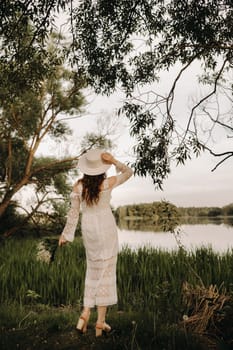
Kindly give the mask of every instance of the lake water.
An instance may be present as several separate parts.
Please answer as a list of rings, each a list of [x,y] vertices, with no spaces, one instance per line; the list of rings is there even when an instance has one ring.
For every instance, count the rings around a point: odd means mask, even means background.
[[[212,223],[208,224],[186,224],[179,227],[179,232],[178,238],[186,250],[193,250],[199,247],[205,246],[206,247],[211,247],[214,251],[222,253],[229,249],[233,249],[233,226],[222,224],[215,224]],[[158,232],[120,229],[118,231],[120,247],[128,246],[132,249],[136,249],[145,246],[168,250],[174,250],[178,248],[178,244],[173,233],[167,232]]]

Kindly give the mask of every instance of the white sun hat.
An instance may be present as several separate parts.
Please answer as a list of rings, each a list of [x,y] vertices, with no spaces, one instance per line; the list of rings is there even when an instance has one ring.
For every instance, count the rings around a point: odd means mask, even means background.
[[[108,164],[102,161],[101,154],[105,152],[104,150],[100,149],[91,149],[82,155],[79,159],[78,163],[78,167],[81,171],[83,173],[89,175],[97,175],[105,173],[111,166],[111,164]]]

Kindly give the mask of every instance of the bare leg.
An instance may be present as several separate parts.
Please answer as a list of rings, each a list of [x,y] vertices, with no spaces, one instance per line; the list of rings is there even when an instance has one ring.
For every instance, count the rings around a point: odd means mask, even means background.
[[[79,319],[76,327],[80,332],[85,333],[87,330],[87,325],[89,320],[90,314],[90,307],[84,307],[81,315]]]
[[[89,317],[90,313],[90,307],[88,307],[84,306],[83,309],[82,314],[84,315],[88,315]]]
[[[98,316],[96,326],[96,336],[100,336],[102,335],[102,331],[109,332],[111,331],[111,327],[105,322],[106,313],[107,311],[107,307],[105,306],[98,306],[97,308]]]
[[[97,309],[98,314],[97,323],[100,324],[104,323],[105,321],[106,314],[107,310],[107,307],[105,306],[98,306]]]

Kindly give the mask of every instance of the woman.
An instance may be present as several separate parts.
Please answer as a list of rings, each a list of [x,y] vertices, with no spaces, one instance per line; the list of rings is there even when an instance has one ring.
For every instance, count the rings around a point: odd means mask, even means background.
[[[103,331],[108,332],[112,329],[105,321],[107,306],[117,304],[116,269],[118,247],[118,242],[117,227],[110,206],[111,192],[117,186],[123,183],[132,176],[132,170],[127,166],[119,162],[109,153],[96,149],[87,151],[79,160],[78,167],[84,174],[83,178],[74,185],[71,195],[71,207],[69,211],[66,224],[59,240],[60,247],[68,241],[73,241],[75,229],[78,221],[79,216],[80,204],[82,209],[82,235],[86,253],[87,265],[85,280],[84,297],[84,307],[76,328],[83,333],[87,332],[87,326],[90,315],[91,308],[97,305],[97,310],[98,316],[96,324],[96,336],[101,336]],[[116,176],[106,177],[105,173],[112,165],[115,165],[117,172],[121,172]]]

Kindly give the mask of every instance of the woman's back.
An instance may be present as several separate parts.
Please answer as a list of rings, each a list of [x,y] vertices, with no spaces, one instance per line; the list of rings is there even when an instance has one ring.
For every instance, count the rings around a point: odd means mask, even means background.
[[[98,202],[91,205],[88,205],[85,200],[82,199],[82,185],[81,183],[79,184],[77,189],[81,200],[81,204],[82,212],[88,213],[89,212],[93,214],[96,211],[105,210],[110,209],[110,204],[112,188],[109,187],[109,183],[108,178],[104,180],[102,185],[102,189],[99,193],[99,197]]]

